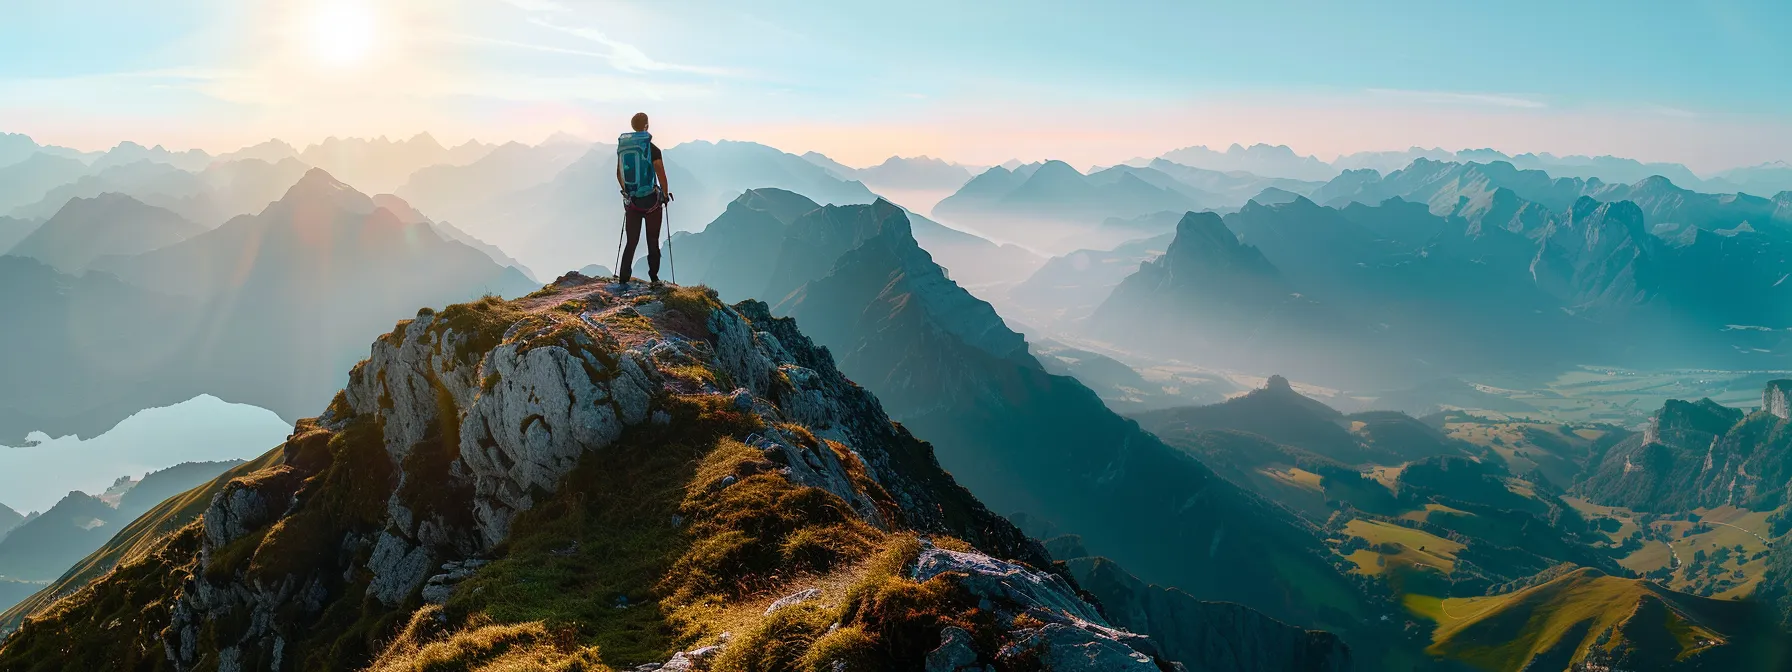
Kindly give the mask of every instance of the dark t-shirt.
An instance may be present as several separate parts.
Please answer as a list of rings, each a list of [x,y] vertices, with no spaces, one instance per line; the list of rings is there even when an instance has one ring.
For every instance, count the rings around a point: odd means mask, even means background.
[[[659,147],[655,144],[650,142],[650,160],[653,162],[660,162],[662,159],[662,153]]]

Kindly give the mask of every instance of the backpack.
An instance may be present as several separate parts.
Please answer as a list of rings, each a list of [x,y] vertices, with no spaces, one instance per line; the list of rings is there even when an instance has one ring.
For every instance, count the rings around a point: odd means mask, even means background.
[[[631,198],[641,198],[653,195],[657,190],[657,176],[652,164],[651,149],[651,135],[647,131],[624,133],[618,139],[617,157],[623,180],[625,194]]]

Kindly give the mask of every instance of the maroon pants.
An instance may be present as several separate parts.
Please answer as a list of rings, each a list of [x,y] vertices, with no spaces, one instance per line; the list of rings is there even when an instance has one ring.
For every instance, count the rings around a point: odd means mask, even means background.
[[[657,283],[661,257],[659,236],[661,232],[663,205],[657,195],[637,199],[625,207],[625,221],[626,243],[617,273],[620,280],[625,283],[632,278],[632,269],[644,223],[646,228],[648,251],[647,257],[649,278]]]

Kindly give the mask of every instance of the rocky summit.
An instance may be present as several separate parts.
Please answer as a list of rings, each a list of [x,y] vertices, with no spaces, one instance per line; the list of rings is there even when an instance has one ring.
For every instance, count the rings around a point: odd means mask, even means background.
[[[703,287],[618,288],[574,273],[527,297],[426,309],[378,339],[325,412],[302,422],[259,470],[233,472],[211,485],[209,506],[136,550],[115,569],[29,617],[0,647],[0,669],[336,670],[511,669],[592,670],[1172,670],[1150,638],[1118,628],[1041,546],[989,511],[940,468],[931,447],[888,418],[875,398],[839,373],[830,354],[757,301],[725,306]]]

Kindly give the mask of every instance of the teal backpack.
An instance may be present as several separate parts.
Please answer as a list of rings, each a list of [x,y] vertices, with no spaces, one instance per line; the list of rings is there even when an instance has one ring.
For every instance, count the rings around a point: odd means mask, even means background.
[[[623,133],[618,140],[617,156],[623,179],[625,195],[631,198],[640,198],[653,195],[657,189],[657,176],[652,164],[651,149],[651,134],[645,131]]]

